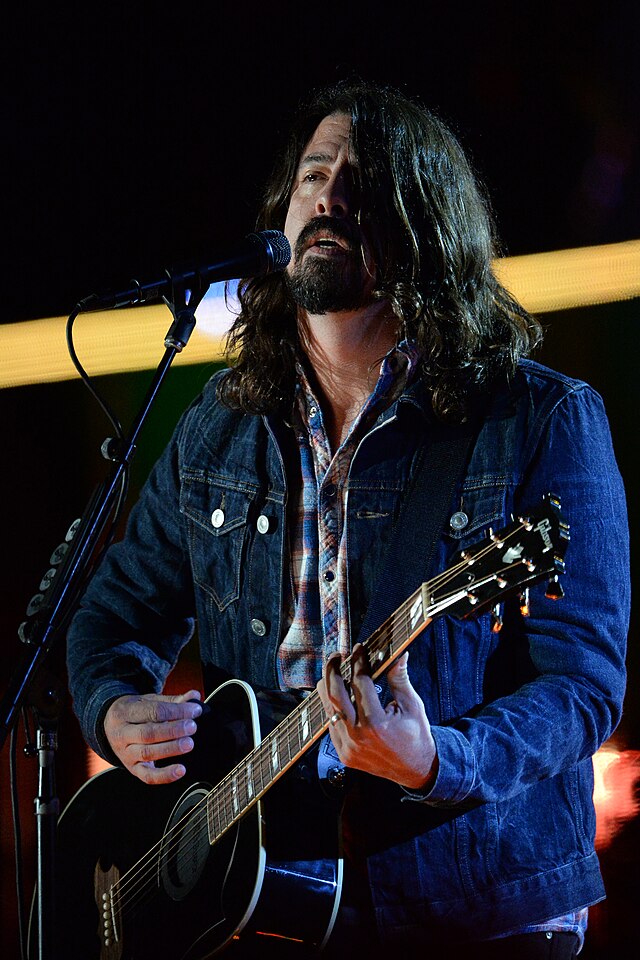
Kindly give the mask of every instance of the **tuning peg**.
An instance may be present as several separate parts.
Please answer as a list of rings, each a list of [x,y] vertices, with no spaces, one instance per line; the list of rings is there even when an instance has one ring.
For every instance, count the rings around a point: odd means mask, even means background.
[[[494,633],[499,633],[503,626],[503,620],[501,614],[501,604],[496,604],[492,610],[491,615],[491,631]]]
[[[530,589],[526,588],[519,596],[520,608],[520,612],[523,617],[530,617],[529,590]]]
[[[562,599],[565,596],[564,591],[557,574],[550,578],[545,594],[547,598],[554,600]]]
[[[524,528],[527,532],[531,532],[533,529],[533,523],[529,517],[525,517],[519,516],[518,519],[519,522]]]

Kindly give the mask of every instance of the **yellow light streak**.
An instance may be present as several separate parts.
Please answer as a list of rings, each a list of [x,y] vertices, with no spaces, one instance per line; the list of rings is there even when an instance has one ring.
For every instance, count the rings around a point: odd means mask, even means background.
[[[503,284],[530,313],[536,314],[629,299],[640,295],[640,239],[615,244],[569,249],[501,259],[494,262],[495,273]]]
[[[81,314],[74,325],[74,344],[77,353],[90,376],[144,370],[157,366],[164,352],[163,341],[173,319],[165,305],[153,305],[137,308]],[[67,380],[79,377],[67,351],[65,335],[66,317],[54,317],[0,326],[0,387],[12,387],[34,383]],[[225,333],[211,333],[196,326],[187,347],[175,359],[174,364],[188,364],[217,361],[223,355]]]
[[[640,295],[640,239],[609,245],[555,251],[501,259],[494,263],[495,272],[506,288],[532,313],[536,314],[633,298]],[[171,315],[163,304],[130,309],[82,314],[75,323],[74,337],[77,352],[91,376],[155,368],[163,353],[163,339],[171,323]],[[0,325],[0,388],[71,379],[78,376],[67,354],[64,331],[66,316]],[[225,333],[233,316],[225,309],[219,285],[211,290],[196,312],[198,323],[186,349],[175,358],[177,364],[212,363],[223,359]]]

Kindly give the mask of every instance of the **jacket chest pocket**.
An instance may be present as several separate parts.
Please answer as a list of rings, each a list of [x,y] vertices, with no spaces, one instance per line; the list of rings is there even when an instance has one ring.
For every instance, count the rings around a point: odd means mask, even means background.
[[[483,539],[489,526],[498,529],[506,523],[505,513],[507,488],[503,478],[492,478],[487,480],[467,481],[463,487],[460,496],[454,505],[451,514],[445,523],[444,531],[445,537],[454,543],[456,550]]]
[[[241,584],[241,570],[251,498],[248,492],[210,483],[203,480],[188,480],[182,484],[180,499],[180,509],[187,521],[189,548],[195,584],[211,597],[221,611],[240,596]]]

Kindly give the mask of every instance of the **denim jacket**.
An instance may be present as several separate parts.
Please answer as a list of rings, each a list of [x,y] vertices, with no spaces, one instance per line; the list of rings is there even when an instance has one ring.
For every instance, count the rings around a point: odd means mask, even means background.
[[[410,647],[409,672],[431,722],[439,759],[437,778],[426,796],[413,799],[392,783],[372,778],[356,818],[364,837],[373,900],[383,933],[397,944],[417,930],[472,939],[507,933],[598,901],[605,895],[595,852],[592,756],[619,721],[625,682],[624,658],[629,609],[628,533],[624,495],[601,399],[589,386],[525,360],[510,384],[495,390],[458,488],[436,550],[435,569],[446,569],[455,553],[535,506],[549,490],[558,495],[571,529],[562,602],[547,600],[543,583],[531,590],[531,615],[524,620],[515,603],[505,605],[503,631],[493,633],[488,613],[470,621],[440,616]],[[113,546],[88,588],[68,637],[69,680],[77,713],[90,746],[113,761],[102,727],[106,703],[126,693],[159,691],[197,623],[205,677],[220,670],[263,687],[277,687],[276,656],[282,633],[283,594],[287,583],[287,466],[297,454],[291,430],[282,421],[230,411],[215,399],[216,376],[184,415],[131,513],[125,540]],[[420,381],[380,416],[356,449],[349,476],[346,518],[350,624],[356,637],[420,446],[428,442],[432,414]]]

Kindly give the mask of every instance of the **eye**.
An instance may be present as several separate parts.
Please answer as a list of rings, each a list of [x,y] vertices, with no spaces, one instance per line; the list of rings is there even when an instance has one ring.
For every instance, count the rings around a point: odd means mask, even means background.
[[[302,182],[314,183],[319,178],[319,174],[315,172],[308,172],[302,177]]]

